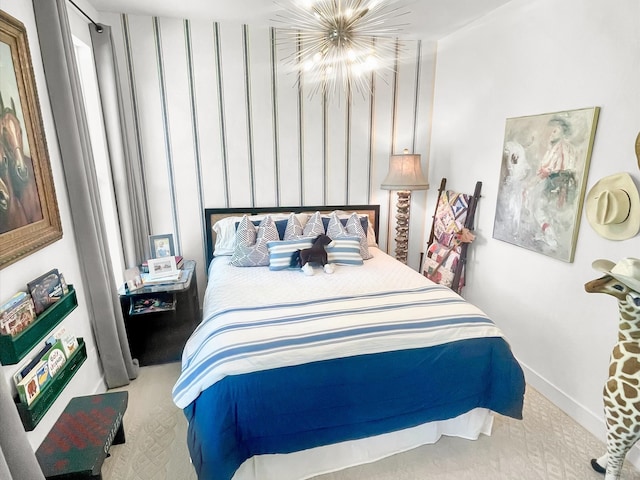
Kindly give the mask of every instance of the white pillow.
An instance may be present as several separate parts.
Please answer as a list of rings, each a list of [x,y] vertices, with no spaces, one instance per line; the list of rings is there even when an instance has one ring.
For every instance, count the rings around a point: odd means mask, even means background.
[[[229,216],[231,217],[226,217],[216,222],[212,227],[212,228],[216,235],[214,254],[216,256],[232,255],[234,253],[236,233],[236,224],[242,220],[242,217],[238,216]]]

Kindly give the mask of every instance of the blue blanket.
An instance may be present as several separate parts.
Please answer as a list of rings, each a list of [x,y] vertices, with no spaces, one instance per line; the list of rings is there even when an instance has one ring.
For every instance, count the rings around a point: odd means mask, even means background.
[[[184,409],[189,422],[188,443],[192,460],[200,480],[229,480],[240,465],[251,456],[268,453],[286,453],[408,428],[427,422],[452,418],[480,406],[514,418],[521,419],[525,385],[522,370],[514,358],[506,341],[501,336],[458,340],[434,346],[331,359],[225,377],[206,389]]]

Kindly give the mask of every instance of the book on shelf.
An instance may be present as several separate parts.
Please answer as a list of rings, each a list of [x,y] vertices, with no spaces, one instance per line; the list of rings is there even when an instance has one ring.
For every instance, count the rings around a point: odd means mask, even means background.
[[[66,362],[68,357],[65,352],[63,341],[52,337],[36,355],[34,358],[29,360],[14,376],[14,380],[20,400],[27,405],[30,405],[53,378],[62,368]]]
[[[60,279],[58,269],[53,269],[26,284],[34,302],[36,315],[39,315],[56,302],[63,296],[63,288]]]
[[[25,292],[18,292],[0,307],[0,334],[14,336],[19,334],[31,324],[36,318],[35,306],[32,297]]]
[[[141,276],[143,284],[148,286],[151,285],[160,285],[177,283],[181,281],[183,275],[182,270],[179,270],[166,275],[153,277],[148,273],[142,273]]]

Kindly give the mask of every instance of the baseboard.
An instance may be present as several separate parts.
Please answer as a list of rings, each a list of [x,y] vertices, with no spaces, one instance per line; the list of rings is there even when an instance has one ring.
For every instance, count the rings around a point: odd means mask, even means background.
[[[525,364],[520,362],[525,374],[526,381],[528,383],[579,424],[603,442],[606,437],[606,429],[604,419],[595,414],[569,396]],[[640,471],[640,445],[636,444],[627,455],[626,461]]]

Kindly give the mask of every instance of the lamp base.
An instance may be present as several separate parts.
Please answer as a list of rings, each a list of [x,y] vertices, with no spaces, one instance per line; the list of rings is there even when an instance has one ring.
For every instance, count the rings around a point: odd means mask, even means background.
[[[402,263],[407,264],[408,243],[409,227],[410,205],[411,191],[397,191],[397,199],[396,228],[395,226],[396,234],[395,240],[396,244],[395,253],[395,258]]]

